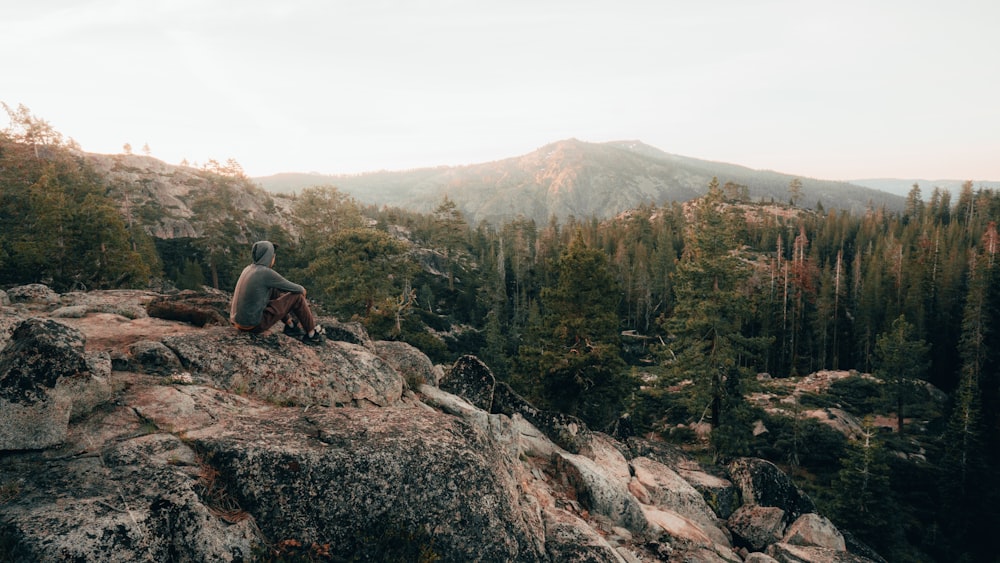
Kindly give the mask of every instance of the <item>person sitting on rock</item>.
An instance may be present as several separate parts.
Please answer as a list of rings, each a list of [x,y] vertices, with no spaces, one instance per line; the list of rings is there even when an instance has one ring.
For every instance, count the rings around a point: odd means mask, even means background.
[[[306,301],[306,289],[302,286],[289,281],[272,268],[276,258],[276,246],[268,241],[258,241],[252,245],[252,263],[243,270],[236,284],[231,304],[230,321],[237,329],[255,334],[264,333],[280,320],[285,324],[284,334],[301,339],[305,344],[320,345],[324,339]]]

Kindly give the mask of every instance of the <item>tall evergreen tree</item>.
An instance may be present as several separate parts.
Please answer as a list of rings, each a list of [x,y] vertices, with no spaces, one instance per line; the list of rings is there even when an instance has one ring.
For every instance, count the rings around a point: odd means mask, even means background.
[[[678,376],[693,381],[709,413],[717,453],[725,455],[742,453],[748,439],[749,425],[740,417],[743,400],[742,380],[752,372],[750,366],[767,344],[766,339],[746,337],[742,331],[750,313],[744,285],[749,275],[746,264],[734,252],[739,248],[737,227],[742,221],[724,202],[717,180],[713,180],[706,195],[694,207],[692,220],[684,234],[684,252],[672,279],[677,302],[672,315],[663,321],[672,340],[664,357],[669,371]]]
[[[468,225],[464,219],[455,202],[446,196],[442,202],[435,210],[433,214],[434,226],[434,240],[444,250],[448,280],[448,287],[450,291],[454,291],[455,272],[458,258],[464,250]]]
[[[906,319],[905,315],[900,315],[892,324],[889,330],[879,335],[876,340],[876,366],[875,375],[887,383],[897,409],[897,424],[900,434],[904,433],[905,406],[917,381],[923,377],[927,369],[929,348],[925,341],[916,337],[914,327]]]
[[[522,345],[518,360],[521,381],[534,388],[534,393],[542,403],[566,413],[579,416],[593,427],[604,429],[618,417],[631,386],[625,365],[620,356],[618,310],[620,292],[609,266],[607,257],[601,250],[589,248],[578,230],[571,243],[561,255],[557,265],[557,282],[552,286],[544,288],[541,295],[542,316],[530,339],[530,344]]]
[[[890,483],[890,470],[887,453],[870,420],[866,419],[861,435],[850,443],[847,456],[841,460],[841,468],[833,482],[833,489],[836,494],[833,504],[833,519],[840,525],[853,532],[864,541],[879,549],[885,549],[895,543],[899,534],[899,526]]]

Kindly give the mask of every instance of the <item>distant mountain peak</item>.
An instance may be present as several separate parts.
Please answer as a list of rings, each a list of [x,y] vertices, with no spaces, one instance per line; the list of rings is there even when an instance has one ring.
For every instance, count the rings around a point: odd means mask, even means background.
[[[264,188],[276,192],[287,192],[322,183],[331,184],[363,203],[403,207],[420,212],[432,211],[446,196],[454,202],[470,221],[499,223],[525,216],[543,224],[553,216],[562,221],[569,217],[605,219],[641,205],[688,201],[704,193],[714,177],[722,184],[729,182],[745,186],[751,200],[788,202],[788,185],[796,176],[670,154],[635,139],[596,143],[570,138],[547,144],[527,154],[487,163],[392,172],[377,172],[361,175],[320,177],[288,174],[257,179]],[[843,182],[799,178],[802,182],[802,203],[809,206],[822,203],[824,207],[863,211],[871,202],[901,209],[904,199],[898,196]]]

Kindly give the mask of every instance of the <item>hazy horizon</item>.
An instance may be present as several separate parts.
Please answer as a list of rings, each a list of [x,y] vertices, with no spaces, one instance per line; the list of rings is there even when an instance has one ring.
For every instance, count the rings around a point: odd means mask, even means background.
[[[852,0],[832,5],[784,1],[699,4],[678,1],[473,3],[443,0],[414,3],[292,0],[278,4],[261,0],[202,2],[179,0],[138,4],[122,0],[53,1],[10,5],[0,26],[0,46],[13,55],[0,64],[6,83],[0,101],[24,106],[89,152],[119,154],[127,142],[138,155],[147,143],[153,156],[170,163],[236,159],[251,177],[286,172],[344,174],[480,163],[522,155],[564,138],[601,142],[635,139],[673,154],[814,178],[848,180],[863,178],[1000,179],[1000,104],[995,103],[1000,71],[994,60],[993,25],[1000,20],[1000,4],[979,0],[868,3]]]

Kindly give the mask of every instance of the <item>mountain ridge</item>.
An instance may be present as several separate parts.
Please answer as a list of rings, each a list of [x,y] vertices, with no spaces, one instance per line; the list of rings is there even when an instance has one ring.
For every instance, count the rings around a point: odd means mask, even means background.
[[[904,200],[901,196],[845,182],[809,178],[672,154],[635,140],[595,143],[567,139],[545,145],[528,154],[484,163],[397,171],[381,171],[350,175],[336,175],[284,173],[252,179],[266,190],[277,193],[294,192],[313,185],[332,185],[365,204],[398,206],[421,212],[430,212],[447,196],[473,222],[502,222],[522,216],[543,223],[553,216],[558,219],[595,217],[603,219],[642,205],[687,201],[703,195],[712,179],[745,187],[746,195],[753,200],[788,201],[789,184],[797,178],[802,184],[800,205],[834,207],[860,212],[873,204],[901,210]]]
[[[906,196],[915,184],[920,187],[923,199],[928,199],[933,189],[938,188],[951,192],[952,196],[957,196],[964,183],[971,180],[948,179],[937,179],[931,180],[919,178],[909,178],[905,179],[895,178],[866,178],[850,180],[854,184],[902,196]],[[974,187],[979,188],[1000,189],[1000,181],[972,180]]]

